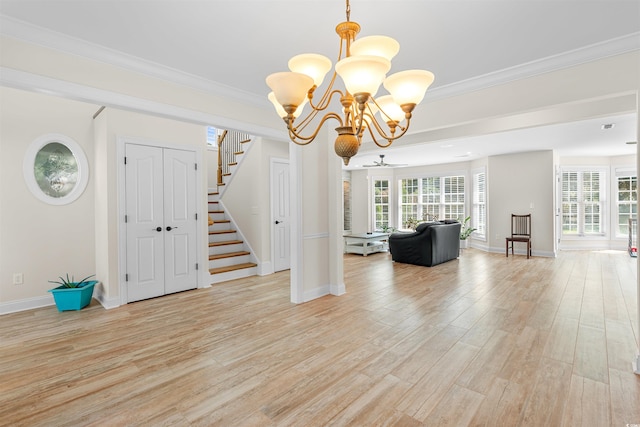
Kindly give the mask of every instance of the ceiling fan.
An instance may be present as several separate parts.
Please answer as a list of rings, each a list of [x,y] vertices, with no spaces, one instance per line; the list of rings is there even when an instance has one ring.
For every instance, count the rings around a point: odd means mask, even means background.
[[[398,164],[386,163],[384,160],[385,155],[384,154],[380,154],[380,161],[374,161],[373,164],[366,164],[362,166],[365,167],[396,167],[407,166],[407,164]]]

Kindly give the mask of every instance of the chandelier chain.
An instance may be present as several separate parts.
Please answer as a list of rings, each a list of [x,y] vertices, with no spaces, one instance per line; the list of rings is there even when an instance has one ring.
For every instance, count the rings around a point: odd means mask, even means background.
[[[351,12],[349,0],[346,0],[346,21],[350,21],[350,12]]]

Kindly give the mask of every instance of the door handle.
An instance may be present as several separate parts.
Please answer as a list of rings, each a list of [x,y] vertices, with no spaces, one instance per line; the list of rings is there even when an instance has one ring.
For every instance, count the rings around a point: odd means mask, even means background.
[[[162,227],[159,227],[155,228],[155,231],[160,232],[162,231]]]
[[[279,222],[281,221],[276,220],[275,223],[276,225],[282,222]]]
[[[179,227],[175,227],[167,226],[166,229],[167,231],[171,231],[172,229],[176,229]]]

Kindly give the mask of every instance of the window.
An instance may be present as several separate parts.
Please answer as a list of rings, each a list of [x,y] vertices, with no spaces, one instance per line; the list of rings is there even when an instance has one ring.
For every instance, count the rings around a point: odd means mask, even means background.
[[[405,227],[405,225],[409,219],[418,217],[418,196],[419,192],[418,185],[419,179],[406,179],[401,181],[400,204],[400,217],[401,221],[400,228]]]
[[[473,214],[471,222],[471,226],[476,229],[474,236],[481,238],[486,238],[486,224],[487,220],[486,207],[486,176],[484,171],[482,172],[474,173],[473,178]]]
[[[426,213],[438,218],[440,217],[440,198],[441,194],[440,181],[439,177],[422,178],[422,207],[423,205],[422,217]]]
[[[343,171],[342,174],[343,196],[343,231],[351,231],[352,214],[351,209],[351,173],[348,171]]]
[[[562,233],[567,236],[601,235],[605,232],[604,228],[605,174],[603,170],[564,170],[562,174]]]
[[[617,176],[617,184],[616,188],[617,194],[616,200],[617,206],[617,220],[616,235],[619,237],[626,237],[629,235],[628,218],[637,218],[637,177],[629,175],[630,176]]]
[[[212,148],[217,148],[217,141],[218,133],[216,128],[211,127],[207,127],[207,147]]]
[[[443,212],[444,214],[442,219],[457,219],[464,220],[465,214],[464,203],[465,199],[464,176],[452,176],[450,177],[445,177],[441,178],[444,182],[443,197],[444,195]]]
[[[391,226],[390,221],[390,193],[389,180],[385,179],[374,180],[374,230],[386,230]]]
[[[465,211],[465,193],[464,176],[445,176],[443,177],[435,177],[404,179],[400,181],[400,210],[401,226],[405,227],[409,219],[425,220],[434,217],[441,219],[464,219]]]

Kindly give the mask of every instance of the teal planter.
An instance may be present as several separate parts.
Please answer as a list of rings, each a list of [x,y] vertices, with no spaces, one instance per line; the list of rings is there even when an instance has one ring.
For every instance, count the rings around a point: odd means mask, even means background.
[[[68,288],[61,286],[49,290],[53,295],[57,307],[59,311],[79,310],[90,304],[95,284],[99,281],[87,281],[84,286],[76,288]]]

